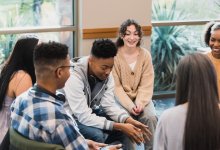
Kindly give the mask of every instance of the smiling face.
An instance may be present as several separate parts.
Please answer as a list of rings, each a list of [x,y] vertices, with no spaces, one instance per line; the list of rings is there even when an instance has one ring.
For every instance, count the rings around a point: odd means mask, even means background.
[[[138,31],[137,31],[135,26],[133,25],[131,25],[127,27],[127,29],[125,33],[126,34],[121,37],[123,39],[124,45],[131,48],[136,47],[140,39]]]
[[[212,54],[215,58],[220,59],[220,29],[216,29],[218,30],[214,30],[211,34],[209,42],[209,45],[212,51]]]
[[[97,58],[93,56],[91,56],[89,60],[89,72],[93,75],[100,79],[100,80],[104,80],[107,79],[113,67],[114,62],[114,58],[113,57],[107,58]]]

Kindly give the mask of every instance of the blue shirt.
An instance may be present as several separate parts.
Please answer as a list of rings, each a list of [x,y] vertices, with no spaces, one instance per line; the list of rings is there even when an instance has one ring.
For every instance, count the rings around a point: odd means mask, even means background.
[[[65,147],[65,149],[70,150],[74,149],[75,150],[84,150],[89,148],[86,141],[80,133],[76,123],[72,116],[66,113],[63,106],[63,102],[57,99],[56,97],[44,92],[37,90],[36,85],[24,93],[16,98],[11,107],[11,126],[22,135],[25,137],[36,141],[61,145]]]

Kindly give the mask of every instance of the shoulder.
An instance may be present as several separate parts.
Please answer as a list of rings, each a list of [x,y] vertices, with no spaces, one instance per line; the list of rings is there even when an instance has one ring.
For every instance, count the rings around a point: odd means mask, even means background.
[[[179,105],[168,109],[164,111],[160,117],[160,122],[166,122],[167,124],[171,124],[177,122],[181,119],[181,120],[185,118],[186,116],[187,111],[187,107],[184,105]]]
[[[24,70],[20,70],[18,71],[13,75],[12,79],[15,79],[19,81],[22,80],[31,80],[31,76],[25,71]]]
[[[141,53],[145,54],[142,56],[145,56],[145,58],[151,58],[151,54],[150,51],[142,47],[140,47],[141,51]]]

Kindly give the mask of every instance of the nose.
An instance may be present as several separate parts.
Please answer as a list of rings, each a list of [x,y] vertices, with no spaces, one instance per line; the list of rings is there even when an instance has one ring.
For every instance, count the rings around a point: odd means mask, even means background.
[[[107,68],[109,69],[106,69],[105,74],[108,75],[109,75],[112,69],[111,68]]]

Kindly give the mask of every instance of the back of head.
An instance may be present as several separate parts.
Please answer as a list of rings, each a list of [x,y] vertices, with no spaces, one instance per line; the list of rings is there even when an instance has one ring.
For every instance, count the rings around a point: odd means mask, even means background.
[[[97,58],[114,58],[112,57],[116,56],[117,52],[117,49],[115,45],[111,40],[107,39],[97,39],[99,40],[95,40],[93,43],[93,45],[91,51],[91,55]]]
[[[35,47],[38,43],[38,38],[29,35],[27,36],[23,36],[17,40],[17,41],[11,54],[7,60],[6,61],[1,72],[0,81],[0,109],[4,98],[10,81],[13,74],[17,72],[19,70],[23,70],[28,73],[31,77],[32,81],[32,83],[35,83],[36,81],[35,72],[34,74],[33,55],[33,51]]]
[[[58,67],[58,66],[62,65],[62,63],[68,56],[68,47],[65,45],[60,43],[54,42],[49,42],[47,43],[42,43],[37,46],[34,51],[34,61],[35,71],[37,78],[43,78],[48,77],[49,74],[50,76],[50,72],[54,70],[54,68]]]
[[[215,70],[211,62],[207,56],[199,53],[194,53],[186,56],[179,62],[176,74],[177,75],[176,98],[176,105],[184,104],[184,103],[188,102],[188,108],[186,122],[185,126],[184,141],[184,146],[185,150],[189,150],[202,149],[210,150],[220,148],[220,113],[218,105],[219,101],[218,93],[217,88],[217,82]]]
[[[209,46],[210,36],[211,38],[211,33],[216,30],[220,30],[220,22],[209,22],[208,24],[207,22],[204,32],[204,41],[207,46]]]
[[[119,29],[119,36],[116,41],[116,46],[118,47],[122,47],[124,44],[124,42],[122,38],[120,37],[124,37],[126,35],[127,27],[133,25],[134,25],[138,33],[138,35],[140,38],[139,43],[138,41],[137,46],[140,46],[142,37],[143,35],[141,27],[135,20],[131,19],[128,19],[122,23]]]

